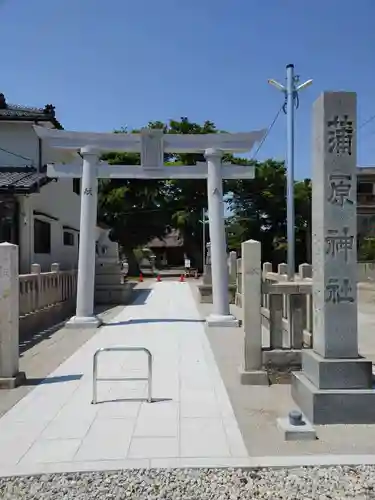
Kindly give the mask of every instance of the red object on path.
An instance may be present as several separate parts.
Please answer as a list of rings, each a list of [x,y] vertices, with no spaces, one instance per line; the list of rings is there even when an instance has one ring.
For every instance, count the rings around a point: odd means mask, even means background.
[[[157,282],[161,282],[161,278],[160,275],[157,275],[157,279],[156,280]]]
[[[185,282],[185,278],[183,274],[180,276],[180,280],[178,281],[182,282]]]
[[[140,273],[139,278],[139,282],[143,282],[144,280],[143,279],[143,275],[144,274]]]

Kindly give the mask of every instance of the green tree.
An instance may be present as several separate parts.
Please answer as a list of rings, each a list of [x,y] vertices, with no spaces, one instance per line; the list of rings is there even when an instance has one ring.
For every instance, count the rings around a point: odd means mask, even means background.
[[[262,163],[254,161],[248,163],[255,165],[255,178],[250,180],[242,180],[230,181],[227,188],[231,193],[229,204],[232,212],[229,226],[235,229],[228,229],[231,233],[231,248],[240,251],[241,240],[254,239],[262,242],[262,261],[278,262],[285,261],[287,245],[286,230],[286,173],[284,164],[270,159]],[[307,261],[306,250],[309,241],[311,212],[311,183],[308,179],[304,181],[295,183],[296,240],[296,247],[297,263]]]

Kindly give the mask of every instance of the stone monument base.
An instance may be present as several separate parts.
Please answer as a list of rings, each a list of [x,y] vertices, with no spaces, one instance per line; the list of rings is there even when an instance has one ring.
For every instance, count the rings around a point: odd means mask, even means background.
[[[99,318],[95,316],[83,317],[74,316],[68,320],[65,324],[65,328],[72,329],[80,329],[97,328],[101,326],[102,322]]]
[[[132,292],[132,285],[124,281],[124,277],[120,263],[112,259],[99,258],[101,259],[97,259],[95,281],[95,303],[102,305],[117,305],[126,304],[129,302]]]
[[[210,314],[206,319],[206,325],[210,327],[238,327],[241,325],[240,324],[239,320],[232,315],[228,315]]]
[[[343,389],[329,390],[319,389],[301,372],[294,372],[292,375],[292,398],[302,411],[313,424],[375,424],[375,391],[372,389]]]
[[[22,385],[23,385],[26,380],[26,376],[25,372],[19,372],[12,377],[0,377],[0,390],[6,390],[13,389]]]
[[[268,374],[265,370],[256,370],[246,371],[243,367],[240,370],[240,381],[242,385],[268,386],[270,385]]]
[[[325,359],[313,350],[302,350],[302,371],[292,373],[291,386],[293,399],[310,421],[314,424],[368,424],[375,423],[375,392],[372,387],[372,362],[360,357],[348,359]]]
[[[201,303],[212,303],[213,298],[212,297],[212,284],[200,284],[202,285],[198,285],[199,299]],[[236,303],[235,302],[235,297],[237,288],[236,285],[230,284],[228,285],[229,301],[232,304]]]
[[[358,389],[371,389],[373,384],[372,362],[362,357],[345,359],[335,358],[325,358],[312,350],[302,350],[302,365],[304,375],[319,389],[327,390]]]

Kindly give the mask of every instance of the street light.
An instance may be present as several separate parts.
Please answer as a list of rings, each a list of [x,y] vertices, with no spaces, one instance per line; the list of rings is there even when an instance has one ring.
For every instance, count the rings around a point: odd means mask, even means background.
[[[299,77],[294,74],[294,65],[290,64],[286,66],[286,87],[273,79],[269,79],[268,83],[280,91],[284,93],[285,99],[285,103],[283,108],[284,112],[287,116],[287,250],[288,280],[294,279],[295,271],[295,220],[294,197],[294,107],[298,108],[299,104],[298,92],[305,89],[314,82],[310,79],[299,85]]]

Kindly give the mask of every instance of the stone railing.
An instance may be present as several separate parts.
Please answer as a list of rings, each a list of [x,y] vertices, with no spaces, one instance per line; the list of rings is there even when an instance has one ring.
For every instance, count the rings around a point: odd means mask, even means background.
[[[242,261],[242,259],[237,259],[237,278],[236,305],[243,309],[243,317],[245,317],[244,309],[252,309],[252,313],[248,317],[248,325],[244,324],[244,328],[248,330],[248,335],[252,336],[254,314],[259,314],[262,333],[259,342],[261,365],[269,371],[288,371],[299,368],[301,364],[301,348],[312,346],[312,317],[313,313],[312,302],[312,266],[308,264],[299,265],[299,272],[295,276],[294,281],[287,281],[287,264],[279,264],[277,273],[272,272],[272,263],[264,263],[261,270],[260,264]],[[244,290],[244,283],[247,283],[247,289],[250,297],[254,293],[251,306]],[[253,287],[258,287],[258,291],[252,292]],[[257,267],[260,271],[260,277],[257,273]],[[260,305],[255,307],[255,301]],[[246,268],[246,275],[242,275]],[[259,299],[256,298],[259,293]]]
[[[264,263],[262,271],[262,285],[261,308],[262,326],[266,328],[269,332],[267,344],[269,349],[299,349],[303,346],[311,348],[312,342],[312,268],[311,264],[301,264],[293,282],[287,281],[287,264],[279,264],[277,273],[272,272],[272,263]],[[236,306],[242,307],[242,260],[237,258],[237,281]]]
[[[77,280],[77,270],[60,271],[59,264],[51,264],[51,271],[42,273],[39,264],[33,264],[30,274],[19,275],[19,296],[20,336],[21,338],[52,326],[66,319],[74,310],[76,294]]]
[[[312,267],[308,264],[301,264],[293,282],[287,280],[286,265],[281,263],[278,267],[278,273],[269,272],[272,267],[270,263],[263,263],[261,308],[262,324],[269,332],[269,349],[299,349],[312,346],[312,317],[313,313],[312,302]]]

